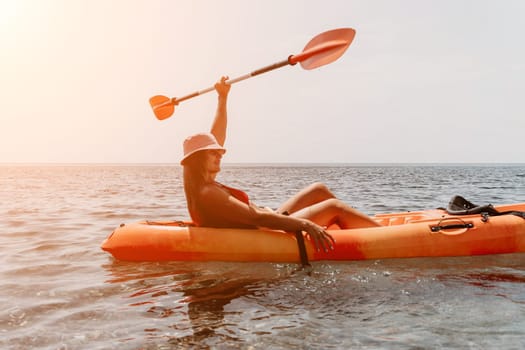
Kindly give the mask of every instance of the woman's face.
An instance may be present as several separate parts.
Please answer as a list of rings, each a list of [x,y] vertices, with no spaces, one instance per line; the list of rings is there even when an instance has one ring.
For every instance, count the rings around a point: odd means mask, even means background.
[[[220,171],[221,160],[224,153],[224,151],[220,150],[206,150],[206,170],[213,173],[216,173]]]

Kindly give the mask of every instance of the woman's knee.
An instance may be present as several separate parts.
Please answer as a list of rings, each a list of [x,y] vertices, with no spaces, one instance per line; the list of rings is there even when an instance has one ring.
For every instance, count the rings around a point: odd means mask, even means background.
[[[327,208],[331,208],[332,210],[340,212],[344,212],[348,210],[348,206],[342,201],[336,198],[330,198],[326,200],[325,199],[324,203]]]
[[[321,182],[315,182],[308,187],[308,190],[311,194],[316,196],[320,200],[324,200],[332,198],[335,198],[335,196],[325,184]]]

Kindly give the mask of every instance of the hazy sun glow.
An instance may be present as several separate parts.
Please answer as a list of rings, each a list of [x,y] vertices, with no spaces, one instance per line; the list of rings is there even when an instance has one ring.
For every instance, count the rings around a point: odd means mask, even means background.
[[[16,37],[22,32],[27,29],[27,27],[31,25],[27,20],[27,14],[32,12],[32,8],[41,8],[39,2],[24,0],[0,0],[0,43],[3,47],[4,43],[16,41]]]
[[[15,19],[17,15],[17,11],[19,11],[20,5],[19,1],[13,0],[0,0],[0,26],[2,26],[2,29],[8,28],[8,27]]]

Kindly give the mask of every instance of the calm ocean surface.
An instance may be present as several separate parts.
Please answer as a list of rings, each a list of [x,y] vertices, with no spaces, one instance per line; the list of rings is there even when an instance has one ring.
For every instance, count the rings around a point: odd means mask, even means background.
[[[0,166],[0,276],[2,283],[0,287],[0,348],[5,349],[332,349],[411,349],[422,348],[521,349],[525,347],[525,254],[479,257],[314,263],[312,270],[305,271],[292,264],[248,263],[130,263],[116,261],[100,249],[101,242],[117,225],[145,219],[158,220],[187,219],[179,166],[11,166]],[[222,182],[245,189],[258,204],[276,207],[287,196],[313,181],[324,181],[342,199],[368,214],[426,209],[445,206],[453,195],[459,194],[478,204],[505,204],[525,201],[525,166],[234,166],[225,166],[220,176]]]

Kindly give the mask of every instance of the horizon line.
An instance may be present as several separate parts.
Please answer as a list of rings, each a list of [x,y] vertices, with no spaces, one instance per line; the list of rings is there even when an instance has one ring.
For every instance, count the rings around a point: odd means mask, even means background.
[[[300,167],[305,166],[395,166],[525,166],[525,162],[352,162],[276,162],[223,162],[223,166],[287,166],[293,167],[294,166]],[[182,167],[178,162],[169,163],[165,162],[154,163],[146,162],[0,162],[0,166],[173,166]]]

